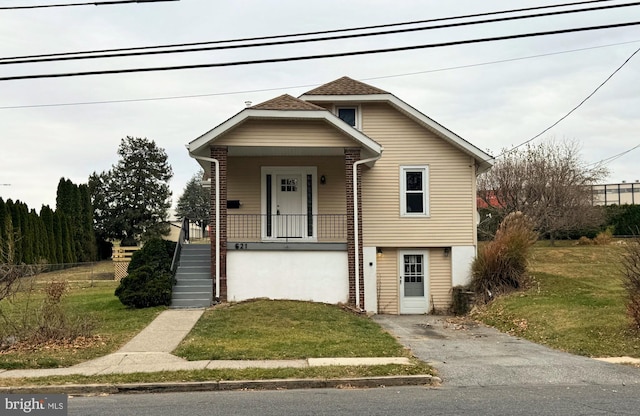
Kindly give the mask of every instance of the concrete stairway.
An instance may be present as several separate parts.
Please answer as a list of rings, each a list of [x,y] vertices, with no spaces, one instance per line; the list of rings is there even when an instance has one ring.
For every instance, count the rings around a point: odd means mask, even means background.
[[[173,289],[171,308],[188,308],[207,307],[212,304],[213,281],[211,277],[211,246],[206,244],[183,244],[179,264],[176,274],[176,278],[177,282]]]

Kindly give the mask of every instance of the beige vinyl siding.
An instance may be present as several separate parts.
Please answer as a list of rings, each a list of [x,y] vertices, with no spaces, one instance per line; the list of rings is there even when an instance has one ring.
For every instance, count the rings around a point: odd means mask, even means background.
[[[228,157],[227,199],[232,200],[240,200],[242,204],[240,209],[229,210],[229,214],[237,213],[248,214],[260,214],[262,193],[261,184],[261,167],[316,166],[317,170],[316,182],[318,199],[318,214],[346,214],[346,208],[344,159],[340,157]],[[320,178],[324,174],[327,180],[325,185],[320,184]]]
[[[356,145],[355,141],[340,132],[325,122],[309,120],[249,120],[220,137],[214,143],[218,146],[244,146],[295,147],[352,147]]]
[[[414,247],[434,247],[475,244],[474,174],[474,164],[471,158],[388,104],[362,104],[363,132],[384,146],[384,151],[381,159],[376,162],[374,168],[364,170],[362,181],[363,222],[364,244],[369,246]],[[429,217],[400,217],[400,167],[429,165]]]
[[[396,249],[388,248],[382,248],[383,254],[377,257],[377,280],[378,312],[385,314],[399,314],[399,293],[398,266],[397,262],[398,254]]]
[[[434,248],[429,250],[429,276],[430,310],[435,308],[437,312],[446,312],[450,306],[451,300],[451,278],[452,274],[451,265],[451,255],[444,257],[444,248]]]

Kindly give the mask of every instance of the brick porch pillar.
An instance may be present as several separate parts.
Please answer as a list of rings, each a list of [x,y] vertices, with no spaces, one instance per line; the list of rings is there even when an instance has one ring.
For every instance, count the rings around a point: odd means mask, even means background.
[[[220,228],[220,285],[219,292],[215,286],[216,256],[216,224],[215,220],[216,210],[216,191],[215,164],[211,162],[211,220],[210,228],[211,232],[210,236],[211,240],[211,259],[212,275],[214,282],[213,294],[214,298],[218,297],[221,302],[227,302],[227,215],[227,155],[228,151],[227,147],[212,146],[211,149],[211,157],[218,160],[219,164],[219,180],[220,188],[219,192],[220,204],[219,208],[220,214],[220,218],[219,222]]]
[[[353,214],[354,209],[353,176],[353,169],[354,163],[360,160],[360,148],[345,148],[345,175],[347,219],[347,244],[349,279],[349,294],[348,303],[354,307],[356,304],[356,292],[355,281],[356,277],[355,266],[357,260],[359,263],[359,299],[360,307],[364,310],[364,284],[363,261],[362,249],[363,245],[362,236],[362,209],[361,186],[361,166],[357,167],[358,185],[357,189],[358,205],[358,218],[359,230],[358,237],[359,257],[356,261],[355,248],[355,238],[354,234],[355,226],[355,222]]]

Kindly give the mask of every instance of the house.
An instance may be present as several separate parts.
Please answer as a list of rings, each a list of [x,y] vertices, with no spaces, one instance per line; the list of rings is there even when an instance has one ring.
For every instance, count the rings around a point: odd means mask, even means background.
[[[347,77],[343,77],[307,92],[298,98],[286,95],[246,108],[188,144],[188,151],[204,169],[212,184],[211,257],[215,296],[224,301],[238,301],[256,297],[309,300],[331,303],[343,302],[370,312],[394,314],[419,314],[448,307],[451,300],[451,287],[469,282],[471,263],[476,253],[476,175],[492,167],[493,158],[390,93]]]

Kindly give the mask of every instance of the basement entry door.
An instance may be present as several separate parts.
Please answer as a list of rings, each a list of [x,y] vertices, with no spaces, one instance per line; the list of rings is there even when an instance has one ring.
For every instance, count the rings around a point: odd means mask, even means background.
[[[428,251],[399,251],[398,257],[399,272],[400,310],[401,314],[422,314],[428,312],[428,275],[427,271]]]

